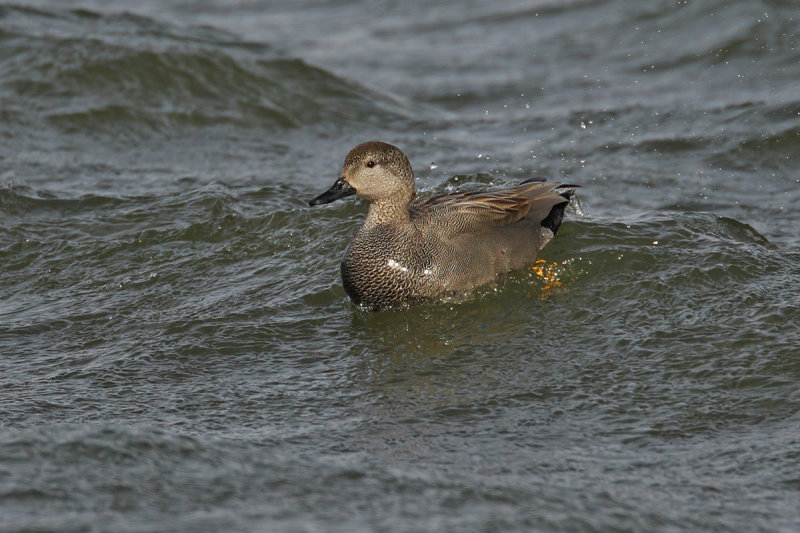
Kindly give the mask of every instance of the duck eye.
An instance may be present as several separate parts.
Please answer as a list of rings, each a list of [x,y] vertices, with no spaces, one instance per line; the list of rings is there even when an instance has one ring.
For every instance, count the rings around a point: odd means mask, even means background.
[[[371,160],[369,161],[368,161],[366,165],[367,167],[372,168],[375,166],[375,162]]]

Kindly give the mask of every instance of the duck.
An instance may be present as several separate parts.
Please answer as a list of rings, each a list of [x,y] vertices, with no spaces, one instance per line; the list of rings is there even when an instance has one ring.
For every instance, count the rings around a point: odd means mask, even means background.
[[[499,275],[523,268],[535,262],[541,249],[557,234],[566,206],[572,201],[576,185],[547,182],[534,178],[509,188],[483,192],[454,192],[421,199],[416,196],[413,169],[406,155],[396,146],[380,141],[371,141],[357,145],[346,156],[341,174],[330,188],[309,201],[310,206],[325,204],[354,195],[369,202],[367,215],[347,246],[341,264],[341,277],[345,291],[356,305],[369,311],[445,300],[453,295],[466,293],[493,280]]]

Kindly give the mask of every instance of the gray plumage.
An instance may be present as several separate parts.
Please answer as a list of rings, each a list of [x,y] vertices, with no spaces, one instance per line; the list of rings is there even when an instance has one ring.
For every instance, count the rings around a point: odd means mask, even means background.
[[[310,201],[312,206],[356,194],[370,202],[367,217],[347,247],[341,267],[344,288],[355,303],[373,309],[431,301],[453,293],[464,292],[491,281],[499,274],[524,267],[534,262],[540,250],[554,235],[573,193],[569,186],[542,182],[526,182],[511,188],[491,192],[446,194],[415,201],[413,170],[404,153],[390,144],[372,141],[358,145],[347,155],[341,176],[329,190]]]

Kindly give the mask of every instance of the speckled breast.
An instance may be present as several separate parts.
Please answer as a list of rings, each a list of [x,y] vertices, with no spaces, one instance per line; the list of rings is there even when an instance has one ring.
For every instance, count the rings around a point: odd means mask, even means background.
[[[426,250],[425,240],[418,235],[396,232],[389,228],[378,228],[368,232],[359,232],[347,248],[341,266],[341,271],[344,288],[354,302],[365,307],[376,309],[399,304],[419,302],[434,297],[444,289],[439,281],[433,255]]]

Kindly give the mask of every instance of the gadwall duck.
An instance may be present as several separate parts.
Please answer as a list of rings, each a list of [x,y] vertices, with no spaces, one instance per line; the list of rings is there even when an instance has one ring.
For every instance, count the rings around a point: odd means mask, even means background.
[[[541,248],[557,233],[566,206],[571,200],[574,186],[528,180],[514,187],[495,191],[445,194],[425,199],[415,199],[414,175],[408,159],[400,149],[387,143],[374,141],[361,144],[352,149],[345,159],[342,173],[330,189],[311,200],[308,205],[324,204],[355,194],[367,200],[370,205],[366,218],[346,249],[341,266],[341,274],[345,290],[356,305],[373,310],[398,305],[402,306],[441,299],[448,295],[467,291],[490,281],[500,274],[533,264]]]

